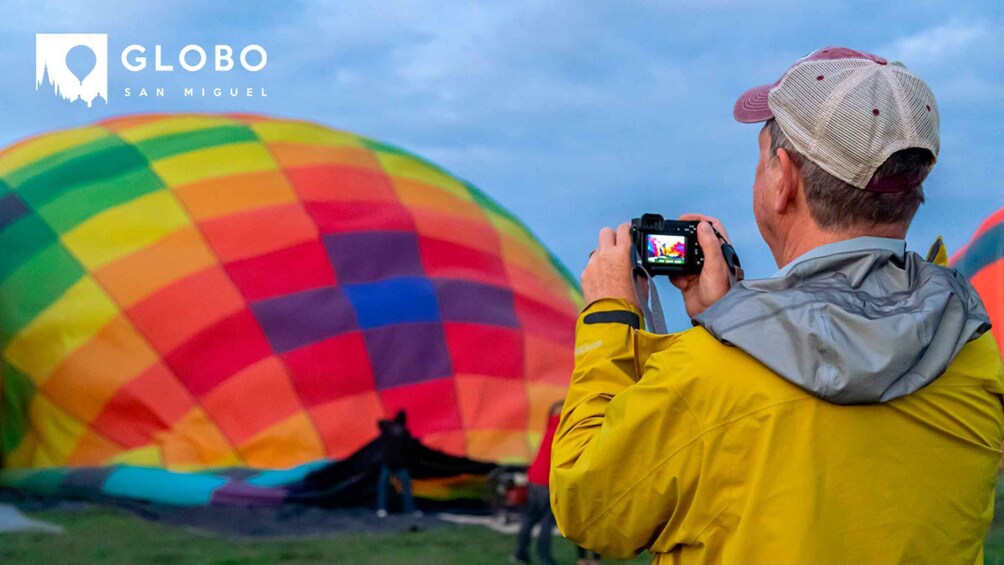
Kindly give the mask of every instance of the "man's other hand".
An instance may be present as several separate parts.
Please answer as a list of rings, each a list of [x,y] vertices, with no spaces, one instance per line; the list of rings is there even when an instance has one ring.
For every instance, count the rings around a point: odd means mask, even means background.
[[[683,214],[678,219],[682,221],[700,221],[696,236],[704,254],[704,265],[700,274],[683,275],[670,277],[672,284],[681,290],[688,316],[692,318],[701,313],[724,296],[730,289],[729,271],[721,250],[721,244],[711,227],[711,224],[725,239],[731,243],[726,230],[718,219],[698,214]]]
[[[630,223],[622,223],[615,232],[611,227],[600,230],[597,249],[593,251],[581,276],[581,285],[586,305],[603,298],[615,298],[624,299],[639,307],[633,283],[633,266],[631,260],[631,248]]]

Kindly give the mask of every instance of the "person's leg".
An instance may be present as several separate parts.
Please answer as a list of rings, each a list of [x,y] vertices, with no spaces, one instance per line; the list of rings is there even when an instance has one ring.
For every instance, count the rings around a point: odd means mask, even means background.
[[[408,514],[412,514],[416,513],[416,507],[414,502],[411,484],[410,474],[407,469],[400,469],[396,473],[402,489],[403,509],[404,513]]]
[[[551,565],[555,563],[552,553],[553,529],[555,525],[555,520],[550,505],[549,491],[547,487],[535,485],[539,498],[542,498],[540,513],[541,514],[540,527],[537,543],[537,552],[542,564],[547,565]]]
[[[387,491],[390,486],[390,473],[388,468],[385,465],[381,467],[377,485],[377,513],[386,513],[387,509],[387,499],[388,495]]]
[[[538,496],[535,494],[531,484],[528,494],[528,500],[524,511],[523,520],[517,538],[517,546],[514,556],[522,561],[529,562],[529,549],[531,541],[533,527],[541,520],[542,516]]]

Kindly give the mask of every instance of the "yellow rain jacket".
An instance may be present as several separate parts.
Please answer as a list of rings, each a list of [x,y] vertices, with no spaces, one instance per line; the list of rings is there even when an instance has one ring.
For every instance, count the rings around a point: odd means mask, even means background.
[[[1004,436],[1004,372],[996,344],[989,332],[965,345],[940,377],[917,391],[889,402],[849,406],[830,403],[789,382],[737,347],[723,345],[703,327],[665,336],[634,329],[642,313],[624,300],[603,299],[588,306],[579,318],[576,336],[575,369],[552,452],[551,502],[561,533],[577,543],[612,558],[624,558],[648,549],[657,563],[690,564],[702,563],[763,564],[982,563],[982,544],[993,514],[993,493]]]

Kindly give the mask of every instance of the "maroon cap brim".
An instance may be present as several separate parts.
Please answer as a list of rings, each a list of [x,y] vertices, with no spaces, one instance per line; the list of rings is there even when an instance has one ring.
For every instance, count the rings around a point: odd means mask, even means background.
[[[742,123],[753,123],[764,122],[774,117],[769,107],[768,98],[769,92],[776,84],[765,85],[752,88],[743,93],[736,102],[734,108],[733,113],[736,120]]]

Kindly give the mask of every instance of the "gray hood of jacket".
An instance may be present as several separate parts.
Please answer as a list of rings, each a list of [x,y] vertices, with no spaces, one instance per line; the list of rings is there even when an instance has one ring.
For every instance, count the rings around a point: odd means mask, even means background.
[[[829,402],[840,404],[862,404],[884,402],[916,392],[940,376],[965,344],[991,329],[989,317],[979,297],[968,281],[953,269],[937,266],[911,251],[902,256],[888,250],[869,249],[846,252],[808,259],[795,265],[782,277],[741,281],[717,303],[693,319],[722,342],[740,348],[788,381]]]

